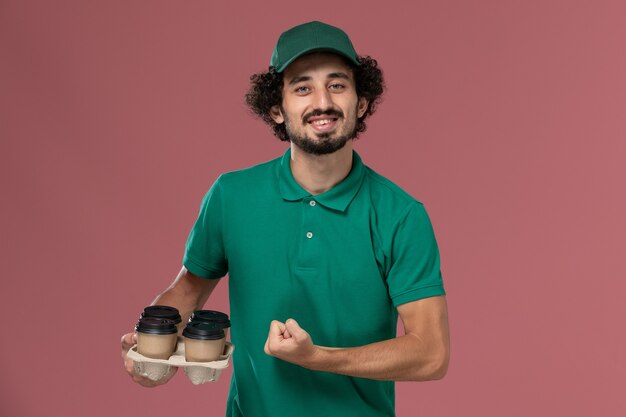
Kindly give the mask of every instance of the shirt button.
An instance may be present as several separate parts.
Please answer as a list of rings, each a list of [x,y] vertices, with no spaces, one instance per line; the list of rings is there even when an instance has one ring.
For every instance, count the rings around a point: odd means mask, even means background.
[[[307,238],[310,239],[313,237],[313,233],[311,232],[307,232],[306,235]]]
[[[310,206],[312,207],[316,205],[316,202],[313,200],[312,199],[309,203]]]

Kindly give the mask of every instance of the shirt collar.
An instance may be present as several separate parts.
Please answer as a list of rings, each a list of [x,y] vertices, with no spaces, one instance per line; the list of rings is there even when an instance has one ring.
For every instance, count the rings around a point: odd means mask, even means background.
[[[361,186],[365,171],[364,166],[360,157],[355,151],[353,151],[352,166],[351,170],[346,178],[329,190],[319,195],[313,196],[299,185],[293,177],[290,166],[291,154],[291,150],[289,147],[281,159],[279,170],[279,187],[282,198],[288,201],[298,201],[305,198],[312,197],[317,202],[328,208],[343,212],[354,198]]]

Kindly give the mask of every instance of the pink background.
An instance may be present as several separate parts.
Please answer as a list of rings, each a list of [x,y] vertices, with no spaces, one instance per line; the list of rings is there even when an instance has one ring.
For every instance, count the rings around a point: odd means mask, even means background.
[[[204,193],[220,172],[242,168],[280,155],[285,148],[261,122],[248,116],[243,100],[250,74],[266,69],[273,44],[283,29],[318,18],[345,28],[360,53],[377,57],[387,77],[388,94],[357,147],[365,162],[426,203],[439,241],[450,312],[452,356],[448,377],[435,383],[397,383],[398,416],[626,416],[625,264],[626,94],[626,8],[622,1],[440,1],[386,2],[365,8],[363,1],[317,1],[299,5],[275,0],[258,2],[160,1],[0,1],[0,121],[2,316],[6,318],[0,350],[0,416],[87,415],[223,415],[230,371],[217,383],[194,387],[181,372],[169,385],[151,391],[132,384],[122,369],[119,353],[120,334],[131,330],[142,307],[167,285],[180,268],[184,244]],[[207,306],[228,311],[226,284],[222,282]]]

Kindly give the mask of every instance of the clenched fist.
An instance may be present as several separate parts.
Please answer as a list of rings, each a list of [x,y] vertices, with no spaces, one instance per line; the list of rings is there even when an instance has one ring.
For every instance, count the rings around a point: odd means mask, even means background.
[[[274,320],[271,322],[267,340],[264,349],[265,353],[288,362],[305,367],[309,367],[314,361],[318,353],[318,349],[314,344],[309,334],[303,329],[299,325],[294,319],[289,319],[284,323]]]

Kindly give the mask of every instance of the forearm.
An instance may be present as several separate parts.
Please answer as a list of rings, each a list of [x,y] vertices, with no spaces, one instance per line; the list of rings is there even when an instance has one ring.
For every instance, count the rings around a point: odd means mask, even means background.
[[[211,280],[199,277],[192,274],[184,268],[183,268],[174,281],[169,287],[155,298],[151,305],[165,305],[177,308],[180,313],[184,324],[192,313],[192,312],[203,307],[209,296],[218,283],[219,279]]]
[[[164,305],[177,308],[183,321],[186,322],[193,311],[198,309],[199,301],[195,295],[185,293],[176,288],[170,287],[157,296],[151,304],[152,305]]]
[[[446,301],[444,295],[418,300],[400,305],[398,311],[403,322],[406,334],[402,336],[357,347],[343,348],[316,346],[308,332],[300,327],[294,319],[288,319],[284,323],[274,320],[270,323],[270,329],[264,350],[267,354],[312,370],[379,380],[406,380],[419,381],[439,379],[446,375],[449,359],[449,336]]]
[[[426,343],[414,334],[407,334],[396,338],[353,348],[333,348],[317,346],[315,354],[310,362],[303,365],[309,369],[378,380],[413,381],[420,381],[440,379],[445,375],[448,363],[448,347],[444,340],[438,343]]]

